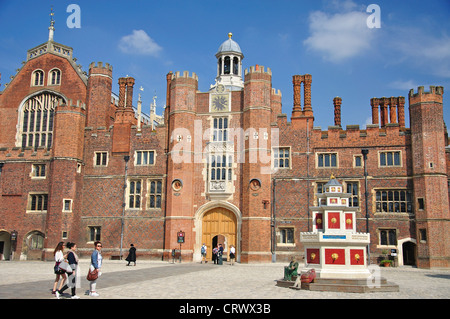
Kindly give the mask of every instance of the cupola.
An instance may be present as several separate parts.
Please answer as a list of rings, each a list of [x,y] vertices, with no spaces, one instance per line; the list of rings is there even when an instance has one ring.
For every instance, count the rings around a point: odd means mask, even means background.
[[[222,84],[226,89],[232,90],[241,90],[244,86],[242,78],[242,60],[244,57],[241,50],[239,44],[232,39],[232,33],[228,33],[228,39],[221,44],[216,54],[217,62],[217,72],[216,83],[210,87],[211,89],[215,88],[218,84]]]

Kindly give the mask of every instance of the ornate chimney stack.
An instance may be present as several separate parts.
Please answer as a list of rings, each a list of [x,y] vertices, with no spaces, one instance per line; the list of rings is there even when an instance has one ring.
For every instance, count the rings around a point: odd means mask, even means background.
[[[291,120],[295,128],[312,129],[313,125],[314,118],[311,103],[311,87],[312,77],[309,73],[304,75],[293,75],[294,97],[294,103]],[[304,83],[304,106],[303,111],[301,105],[301,84]]]
[[[333,99],[334,107],[334,120],[335,126],[341,126],[341,108],[342,100],[340,97],[336,97]]]
[[[303,80],[303,76],[299,75],[294,75],[293,78],[293,82],[294,100],[294,104],[293,108],[292,117],[300,116],[302,112],[301,101],[301,84]]]
[[[312,77],[310,74],[306,74],[302,77],[304,77],[304,106],[303,110],[312,112],[311,99],[311,89]]]
[[[379,99],[374,97],[370,101],[372,108],[372,124],[379,124]]]
[[[124,108],[125,106],[126,85],[126,78],[119,78],[119,102],[118,104],[119,108]]]
[[[133,87],[135,83],[135,79],[131,77],[127,77],[126,80],[127,89],[126,90],[126,103],[125,107],[128,108],[132,108],[133,91]]]
[[[405,97],[401,96],[399,96],[398,99],[398,105],[397,109],[398,113],[398,122],[400,127],[405,127],[405,113],[404,109],[405,101]]]
[[[389,100],[388,98],[389,109],[390,119],[389,123],[397,123],[397,106],[398,98],[392,97]]]

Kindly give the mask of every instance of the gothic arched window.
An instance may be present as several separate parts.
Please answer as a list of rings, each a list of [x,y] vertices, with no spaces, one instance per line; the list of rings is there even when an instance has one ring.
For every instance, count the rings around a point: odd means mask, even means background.
[[[18,143],[22,148],[29,147],[45,147],[49,150],[52,145],[54,113],[57,105],[65,100],[58,95],[47,92],[43,92],[43,93],[33,96],[26,100],[21,110],[19,127],[20,131],[18,135],[19,140]]]

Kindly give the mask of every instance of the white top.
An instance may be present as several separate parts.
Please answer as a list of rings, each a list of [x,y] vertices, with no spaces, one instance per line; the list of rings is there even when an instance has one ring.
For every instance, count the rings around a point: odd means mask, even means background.
[[[56,252],[55,256],[55,260],[56,262],[60,262],[64,260],[63,252],[60,250]]]

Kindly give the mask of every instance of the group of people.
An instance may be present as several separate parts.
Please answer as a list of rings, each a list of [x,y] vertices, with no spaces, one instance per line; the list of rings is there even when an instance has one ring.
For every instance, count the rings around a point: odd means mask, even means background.
[[[70,242],[65,243],[63,242],[59,242],[54,251],[55,262],[54,271],[56,276],[52,292],[59,300],[62,293],[69,288],[71,288],[71,299],[80,299],[76,294],[76,288],[80,288],[81,277],[80,268],[78,263],[79,259],[77,253],[77,247],[76,243]],[[91,263],[89,269],[90,272],[96,273],[96,278],[98,278],[101,274],[102,259],[101,250],[102,246],[101,242],[97,241],[94,244],[94,250],[91,256]],[[95,297],[99,295],[96,290],[97,279],[95,279],[90,281],[89,296]],[[64,246],[69,250],[64,254]],[[57,288],[59,282],[59,290]]]
[[[223,253],[224,249],[222,245],[223,244],[218,244],[217,246],[213,248],[212,253],[212,259],[215,265],[216,264],[222,265],[223,263]],[[205,262],[206,264],[207,262],[206,258],[207,254],[207,247],[205,243],[204,242],[201,248],[201,258],[202,256],[201,263]],[[229,253],[230,261],[230,265],[234,265],[236,250],[233,244],[230,247],[230,255]]]

